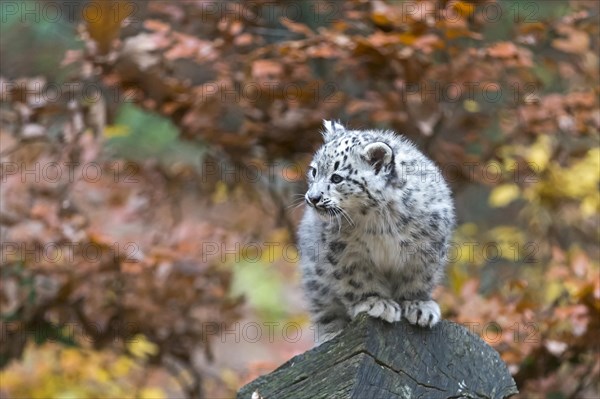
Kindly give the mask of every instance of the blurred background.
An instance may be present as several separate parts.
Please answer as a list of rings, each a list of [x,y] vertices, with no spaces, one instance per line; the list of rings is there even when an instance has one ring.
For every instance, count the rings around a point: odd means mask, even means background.
[[[446,318],[464,325],[492,345],[507,363],[524,398],[598,398],[600,374],[599,189],[599,4],[596,0],[532,1],[527,0],[329,1],[4,1],[0,2],[0,179],[1,278],[0,283],[0,398],[232,398],[239,387],[315,345],[299,284],[295,230],[302,213],[305,169],[319,143],[322,119],[338,119],[351,128],[392,129],[409,137],[440,166],[455,195],[459,223],[454,235],[446,281],[435,293]]]

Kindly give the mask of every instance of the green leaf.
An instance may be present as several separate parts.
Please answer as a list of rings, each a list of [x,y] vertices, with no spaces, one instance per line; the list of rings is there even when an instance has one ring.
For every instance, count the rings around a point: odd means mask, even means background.
[[[233,268],[234,276],[230,294],[235,297],[243,295],[251,306],[257,310],[257,312],[266,318],[281,318],[285,313],[282,291],[282,285],[278,276],[269,266],[259,262],[253,262],[243,261],[235,264]]]
[[[170,164],[178,162],[199,166],[205,152],[205,146],[195,143],[179,140],[180,133],[178,128],[167,118],[155,113],[144,110],[134,104],[126,103],[120,108],[113,125],[109,125],[104,133],[107,140],[107,148],[113,156],[136,161],[140,161],[150,158],[155,158],[164,164]]]

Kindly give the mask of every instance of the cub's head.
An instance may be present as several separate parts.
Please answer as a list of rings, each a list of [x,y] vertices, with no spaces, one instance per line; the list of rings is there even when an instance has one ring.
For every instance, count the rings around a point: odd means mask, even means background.
[[[318,212],[323,217],[340,215],[354,217],[354,215],[365,214],[367,209],[377,207],[386,196],[389,182],[395,178],[394,155],[392,147],[384,141],[385,136],[377,132],[348,130],[338,122],[324,121],[325,129],[323,133],[325,144],[316,152],[308,170],[307,178],[309,187],[305,197],[307,204]]]

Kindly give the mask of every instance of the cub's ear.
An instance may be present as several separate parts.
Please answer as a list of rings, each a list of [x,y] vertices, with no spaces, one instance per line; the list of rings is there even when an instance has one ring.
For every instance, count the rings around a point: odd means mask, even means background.
[[[368,145],[363,149],[362,156],[365,161],[375,168],[375,174],[378,174],[382,167],[387,166],[392,160],[393,156],[393,152],[390,146],[383,142],[376,142]]]
[[[325,129],[322,134],[326,143],[330,141],[335,137],[344,133],[346,129],[340,122],[324,120],[323,125]]]

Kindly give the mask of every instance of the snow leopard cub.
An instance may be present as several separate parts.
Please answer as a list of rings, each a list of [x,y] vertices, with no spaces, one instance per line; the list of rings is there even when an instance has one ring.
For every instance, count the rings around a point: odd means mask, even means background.
[[[433,289],[443,275],[446,255],[454,224],[454,210],[450,191],[437,167],[408,140],[387,131],[363,130],[348,130],[338,122],[324,121],[324,145],[315,153],[308,172],[309,188],[304,198],[308,205],[299,228],[299,240],[304,287],[318,334],[318,343],[323,342],[338,334],[354,317],[363,312],[389,322],[397,322],[404,316],[410,323],[425,327],[433,327],[440,319],[440,308],[430,297]]]

